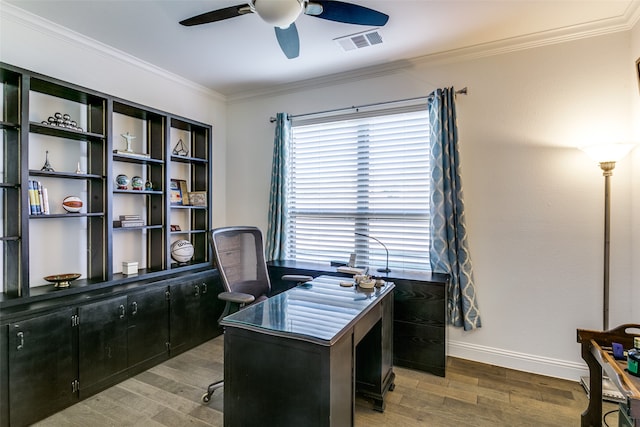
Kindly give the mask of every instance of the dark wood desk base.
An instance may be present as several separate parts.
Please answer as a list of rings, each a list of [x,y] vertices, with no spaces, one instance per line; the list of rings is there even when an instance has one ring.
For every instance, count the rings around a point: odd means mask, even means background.
[[[281,427],[341,427],[354,425],[355,407],[355,394],[360,393],[373,399],[376,410],[383,411],[385,394],[394,388],[392,340],[393,326],[393,292],[390,292],[374,307],[351,325],[351,329],[330,346],[300,339],[289,338],[226,325],[224,351],[224,427],[245,427],[271,425]]]

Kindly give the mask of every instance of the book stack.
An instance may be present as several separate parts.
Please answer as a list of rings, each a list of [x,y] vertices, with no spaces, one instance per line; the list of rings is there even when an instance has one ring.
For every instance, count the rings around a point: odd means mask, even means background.
[[[28,188],[30,211],[30,215],[49,215],[50,213],[47,190],[39,181],[33,180],[28,180]]]
[[[113,225],[115,228],[138,227],[145,226],[144,221],[140,215],[120,215],[118,220],[114,221]]]

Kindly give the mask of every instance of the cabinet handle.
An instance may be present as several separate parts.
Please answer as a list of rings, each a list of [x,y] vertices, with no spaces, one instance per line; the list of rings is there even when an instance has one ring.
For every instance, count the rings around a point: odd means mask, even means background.
[[[198,297],[200,296],[200,289],[199,285],[194,285],[195,292],[195,296]]]
[[[134,301],[133,303],[132,301],[132,308],[133,306],[132,315],[136,315],[138,310],[137,304],[138,303]]]
[[[206,283],[202,283],[201,285],[203,290],[202,289],[202,294],[203,294],[207,293],[208,289],[208,287]]]
[[[24,345],[24,334],[23,332],[19,332],[18,331],[17,336],[19,340],[19,343],[16,348],[18,351],[23,349]]]
[[[125,308],[123,304],[119,305],[120,314],[119,318],[122,319],[125,317]]]

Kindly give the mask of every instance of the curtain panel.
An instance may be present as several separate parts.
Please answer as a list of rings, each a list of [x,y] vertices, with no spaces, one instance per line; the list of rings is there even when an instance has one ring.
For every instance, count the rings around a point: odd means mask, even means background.
[[[431,177],[430,231],[431,235],[430,258],[432,271],[450,275],[448,287],[448,320],[450,324],[470,330],[480,327],[481,321],[476,296],[471,259],[468,245],[460,167],[455,101],[455,92],[453,88],[438,89],[429,96],[427,104],[430,125]]]
[[[266,243],[266,257],[268,261],[284,259],[285,253],[287,221],[286,212],[286,184],[288,172],[287,164],[288,150],[290,141],[291,129],[291,121],[287,113],[277,113],[276,120],[270,191],[269,201],[268,224]]]

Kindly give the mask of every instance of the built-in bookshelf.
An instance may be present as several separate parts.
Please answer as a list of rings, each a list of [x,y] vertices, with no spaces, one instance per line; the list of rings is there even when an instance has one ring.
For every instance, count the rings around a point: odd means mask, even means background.
[[[0,62],[1,102],[0,198],[1,250],[0,264],[2,275],[0,304],[11,305],[17,299],[69,292],[56,286],[49,277],[75,272],[81,276],[70,284],[69,289],[102,286],[127,278],[123,273],[123,263],[137,262],[139,278],[207,266],[210,259],[207,235],[211,219],[211,190],[210,183],[211,129],[210,125],[145,106]],[[194,255],[189,261],[179,263],[171,258],[171,244],[177,240],[187,240],[193,245]],[[181,204],[171,203],[171,180],[183,181]],[[193,193],[195,203],[189,203],[188,196]]]

